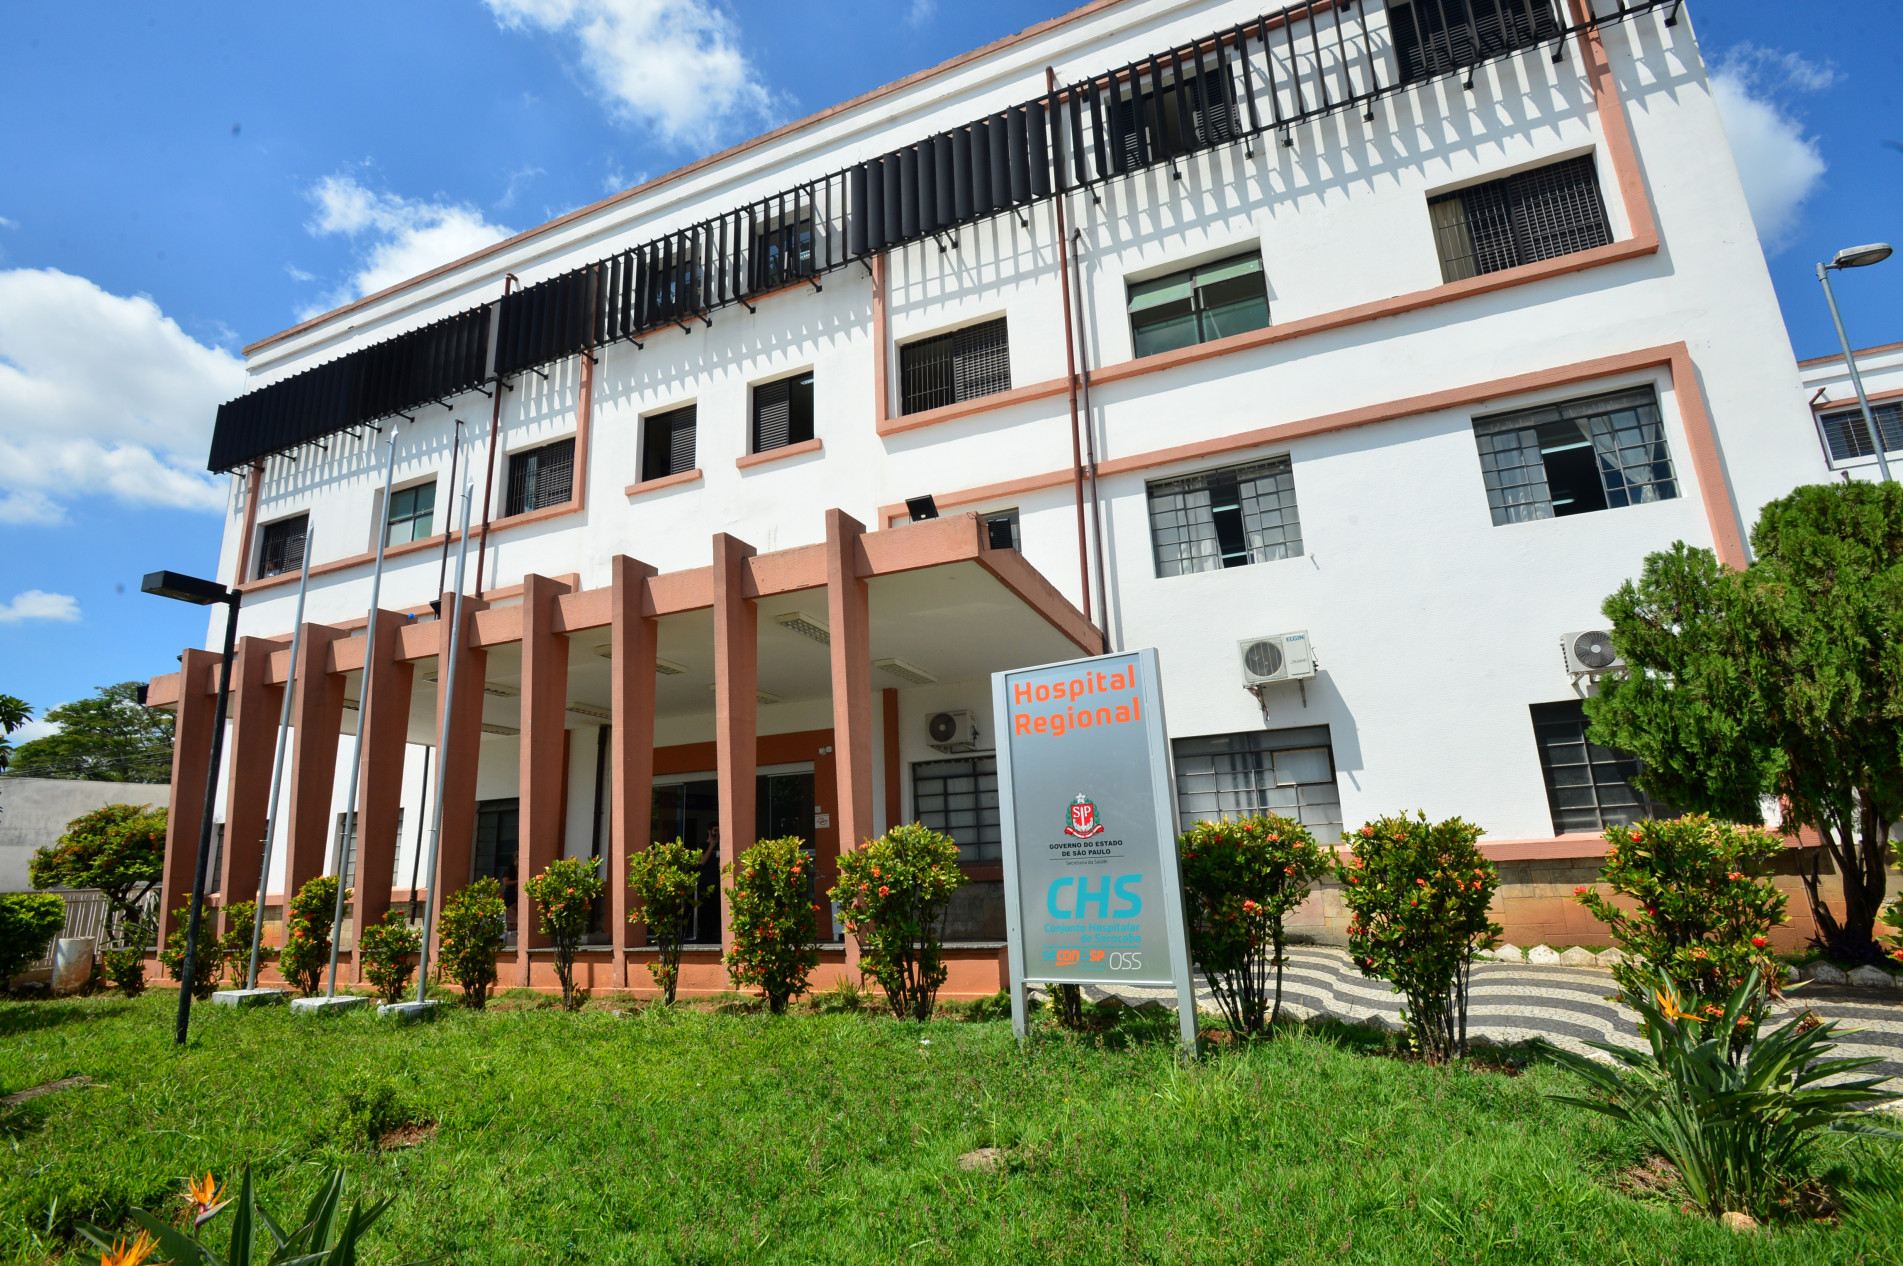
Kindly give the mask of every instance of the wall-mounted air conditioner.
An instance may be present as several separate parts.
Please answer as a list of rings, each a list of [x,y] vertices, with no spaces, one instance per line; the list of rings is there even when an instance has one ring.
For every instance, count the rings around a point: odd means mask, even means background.
[[[1314,660],[1306,630],[1263,637],[1244,639],[1238,643],[1245,687],[1252,689],[1262,685],[1285,681],[1299,681],[1315,675]]]
[[[937,712],[928,718],[927,726],[929,745],[944,753],[961,753],[976,750],[979,738],[979,731],[971,712],[963,710]]]
[[[1614,649],[1610,630],[1595,629],[1567,633],[1563,635],[1561,643],[1565,670],[1575,676],[1594,676],[1623,670],[1627,665]]]

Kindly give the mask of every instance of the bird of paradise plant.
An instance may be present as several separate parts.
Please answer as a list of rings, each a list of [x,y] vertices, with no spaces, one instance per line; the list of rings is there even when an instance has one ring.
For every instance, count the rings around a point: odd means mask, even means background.
[[[136,1238],[129,1242],[120,1238],[102,1253],[99,1266],[146,1266],[157,1246],[156,1242],[148,1232],[142,1231]]]

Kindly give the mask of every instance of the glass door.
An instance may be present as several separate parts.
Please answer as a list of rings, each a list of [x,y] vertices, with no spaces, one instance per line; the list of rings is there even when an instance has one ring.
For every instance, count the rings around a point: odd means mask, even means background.
[[[689,916],[685,942],[691,944],[718,944],[720,940],[720,876],[717,780],[711,778],[657,785],[653,787],[651,842],[671,842],[677,838],[701,853],[695,906]]]

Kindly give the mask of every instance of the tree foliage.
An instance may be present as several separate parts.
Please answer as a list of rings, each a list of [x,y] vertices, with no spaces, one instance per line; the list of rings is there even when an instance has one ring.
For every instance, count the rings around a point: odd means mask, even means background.
[[[1855,962],[1878,959],[1873,923],[1885,897],[1890,826],[1903,816],[1903,485],[1853,483],[1806,486],[1765,507],[1751,537],[1756,558],[1743,572],[1722,568],[1710,551],[1680,544],[1648,557],[1638,581],[1629,581],[1604,603],[1616,647],[1631,669],[1629,679],[1606,679],[1601,696],[1587,701],[1592,741],[1632,752],[1644,763],[1639,782],[1657,799],[1735,821],[1761,822],[1764,796],[1778,800],[1784,832],[1815,828],[1842,879],[1843,913],[1840,919],[1819,892],[1820,856],[1812,855],[1804,879],[1820,942],[1835,955]]]
[[[31,707],[27,702],[15,696],[0,693],[0,772],[7,770],[13,751],[8,739],[12,733],[32,719]]]
[[[304,883],[288,904],[284,922],[284,943],[278,954],[278,968],[283,979],[305,996],[314,996],[319,990],[329,962],[338,877],[330,875],[312,878]]]
[[[573,965],[584,936],[591,928],[595,903],[605,889],[605,882],[597,875],[598,863],[594,858],[564,858],[552,861],[542,874],[529,878],[524,887],[539,909],[541,930],[553,943],[564,1008],[573,1010],[580,1005],[573,983]]]
[[[167,828],[167,810],[146,805],[110,804],[71,820],[55,844],[37,849],[29,862],[29,879],[35,888],[93,889],[104,893],[110,905],[107,941],[142,949],[149,930],[140,920],[140,906],[161,880]]]
[[[956,843],[948,836],[916,823],[894,827],[882,836],[839,856],[839,880],[828,896],[839,903],[848,933],[855,937],[861,948],[860,968],[880,984],[896,1018],[930,1019],[938,990],[947,977],[940,932],[951,897],[964,883]]]
[[[678,838],[672,842],[658,841],[628,859],[628,886],[642,905],[638,916],[647,928],[648,942],[656,950],[656,957],[647,967],[668,1006],[675,1001],[687,921],[694,909],[701,854]]]
[[[756,986],[766,996],[771,1013],[783,1013],[789,1000],[808,991],[810,971],[818,964],[815,930],[816,907],[809,896],[810,863],[797,836],[758,841],[725,870],[733,884],[725,890],[731,909],[732,947],[725,960],[735,987]]]
[[[393,908],[386,912],[384,920],[370,925],[358,940],[364,976],[385,1003],[392,1004],[400,1002],[416,969],[414,958],[421,948],[421,939],[400,910]]]
[[[439,918],[439,972],[460,985],[464,1005],[480,1009],[485,1006],[488,992],[497,980],[496,957],[506,945],[507,916],[500,883],[488,877],[477,880],[447,897]]]
[[[15,893],[0,895],[0,991],[9,979],[25,970],[44,955],[52,941],[65,926],[65,900],[57,894]]]
[[[201,908],[199,932],[194,951],[191,988],[193,999],[207,1001],[217,989],[224,964],[216,928],[215,909]],[[162,967],[173,980],[182,980],[189,925],[189,892],[179,895],[187,903],[172,911],[172,930],[158,956]]]
[[[98,688],[95,696],[48,709],[43,720],[59,724],[60,730],[20,745],[6,766],[9,775],[157,784],[171,781],[174,716],[169,712],[144,706],[138,699],[141,682],[129,681]]]

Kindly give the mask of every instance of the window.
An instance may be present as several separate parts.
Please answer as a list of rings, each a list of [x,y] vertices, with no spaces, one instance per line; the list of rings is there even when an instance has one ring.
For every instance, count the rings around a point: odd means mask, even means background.
[[[264,526],[259,563],[259,577],[267,577],[303,568],[308,524],[308,515],[300,515]]]
[[[1180,824],[1185,831],[1198,820],[1213,820],[1270,812],[1301,821],[1322,844],[1339,843],[1343,818],[1332,755],[1329,727],[1325,725],[1173,740]]]
[[[1152,536],[1159,578],[1300,556],[1303,551],[1290,459],[1286,456],[1148,484]]]
[[[1253,252],[1128,286],[1128,301],[1137,358],[1268,326],[1269,314],[1262,263],[1258,253]]]
[[[392,545],[430,537],[432,530],[436,483],[431,482],[392,492],[386,543]]]
[[[901,346],[901,412],[909,414],[1010,390],[1011,382],[1005,317]]]
[[[1474,0],[1470,10],[1468,0],[1390,0],[1388,14],[1403,82],[1412,82],[1458,67],[1472,66],[1485,59],[1555,37],[1560,29],[1549,0]]]
[[[1863,418],[1861,407],[1849,410],[1820,415],[1819,422],[1831,462],[1835,464],[1874,456],[1874,450],[1868,425]],[[1903,449],[1903,401],[1872,405],[1871,411],[1883,439],[1886,453]]]
[[[1531,716],[1556,834],[1593,832],[1650,818],[1677,818],[1677,810],[1649,798],[1633,784],[1641,765],[1635,756],[1588,742],[1586,735],[1587,723],[1581,699],[1531,705]]]
[[[913,763],[913,807],[915,820],[952,838],[958,844],[961,863],[999,863],[1002,859],[1002,840],[995,755],[979,755],[963,758]]]
[[[686,472],[695,468],[696,452],[697,405],[688,405],[668,412],[651,415],[644,420],[641,480],[648,481]]]
[[[347,811],[336,813],[335,840],[332,852],[333,858],[340,849],[344,856],[343,873],[347,887],[355,883],[355,867],[358,840],[350,829],[353,815]],[[396,846],[393,852],[393,869],[391,887],[398,886],[401,876],[402,833],[405,810],[399,806],[395,834]]]
[[[1432,198],[1428,201],[1444,283],[1590,249],[1613,241],[1592,158],[1588,155]]]
[[[802,375],[756,386],[753,393],[752,452],[763,452],[814,439],[813,374],[808,372]]]
[[[1119,96],[1112,115],[1110,142],[1120,156],[1117,170],[1128,171],[1196,147],[1232,139],[1239,134],[1236,90],[1233,78],[1227,79],[1213,67],[1199,69],[1193,62],[1182,76],[1162,84],[1160,111],[1156,85],[1148,82],[1139,96]]]
[[[1015,508],[989,513],[981,516],[985,525],[987,545],[993,549],[1006,549],[1021,550],[1021,540],[1019,526],[1019,511]]]
[[[516,515],[569,502],[573,495],[575,441],[572,437],[510,456],[506,515]]]
[[[1562,516],[1675,498],[1678,493],[1654,391],[1648,387],[1473,422],[1494,525]]]
[[[756,291],[778,287],[813,272],[813,222],[811,206],[785,207],[786,197],[768,200],[765,212],[749,211],[748,218],[752,227],[752,246],[749,257],[750,289]]]

